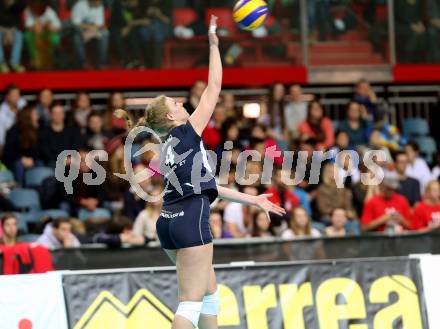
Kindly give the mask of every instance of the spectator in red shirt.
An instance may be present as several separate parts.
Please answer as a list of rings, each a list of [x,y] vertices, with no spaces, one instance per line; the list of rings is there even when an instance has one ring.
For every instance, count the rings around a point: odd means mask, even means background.
[[[413,228],[421,231],[426,232],[435,231],[440,229],[440,183],[437,181],[432,181],[427,184],[425,189],[425,193],[423,201],[417,204],[414,210],[413,219]]]
[[[381,232],[385,231],[394,233],[401,232],[405,229],[411,229],[411,212],[409,204],[405,197],[395,192],[399,185],[398,177],[393,173],[388,173],[383,180],[379,188],[379,194],[373,197],[365,204],[361,220],[362,228],[363,231],[377,231]]]
[[[329,148],[334,145],[334,133],[332,121],[328,118],[324,116],[324,112],[321,104],[317,101],[312,101],[309,105],[308,110],[307,119],[299,125],[299,132],[301,140],[306,140],[310,138],[316,139],[318,143],[316,147],[319,150],[324,150]]]
[[[218,104],[215,109],[213,114],[213,118],[203,132],[201,137],[206,145],[209,149],[215,151],[221,142],[222,140],[221,130],[223,124],[226,120],[226,111],[224,105]]]
[[[0,244],[5,245],[11,246],[17,244],[17,239],[18,229],[17,220],[16,218],[13,214],[9,213],[10,214],[5,214],[1,219],[0,224],[1,222],[1,230],[3,231],[3,235],[0,239]]]

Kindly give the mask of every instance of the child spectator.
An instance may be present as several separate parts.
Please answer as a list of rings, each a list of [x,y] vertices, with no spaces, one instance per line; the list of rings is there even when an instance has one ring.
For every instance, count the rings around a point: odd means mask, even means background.
[[[345,225],[346,225],[348,220],[347,215],[347,213],[344,208],[334,208],[331,213],[330,218],[331,225],[325,228],[325,235],[331,237],[339,237],[346,236],[347,234],[347,230],[346,232]]]
[[[413,218],[413,228],[420,231],[427,232],[436,231],[440,229],[440,183],[437,181],[431,181],[426,185],[423,201],[417,204],[414,210]]]
[[[289,228],[283,232],[281,236],[283,239],[287,239],[307,237],[320,237],[321,233],[317,229],[313,228],[310,218],[307,213],[305,209],[301,207],[296,207],[293,211],[289,224]]]

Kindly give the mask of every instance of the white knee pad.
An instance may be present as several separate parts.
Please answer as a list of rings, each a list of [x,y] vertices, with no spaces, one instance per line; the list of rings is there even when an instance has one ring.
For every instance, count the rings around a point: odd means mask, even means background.
[[[203,299],[203,306],[201,312],[202,314],[211,315],[217,316],[219,314],[220,306],[220,302],[218,290],[213,294],[209,295],[205,295]]]
[[[195,329],[198,325],[199,319],[203,303],[204,302],[182,301],[184,302],[180,302],[177,309],[176,314],[177,315],[181,316],[187,319],[193,324],[193,325]]]

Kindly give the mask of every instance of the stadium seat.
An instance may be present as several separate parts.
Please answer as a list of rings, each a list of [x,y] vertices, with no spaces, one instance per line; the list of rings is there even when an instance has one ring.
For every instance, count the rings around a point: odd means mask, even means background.
[[[70,217],[68,213],[64,210],[58,209],[48,209],[50,210],[45,210],[40,212],[39,215],[39,219],[50,218],[54,219],[59,218],[68,218]]]
[[[37,241],[40,235],[36,234],[24,234],[19,236],[18,239],[21,242],[30,243],[35,242]]]
[[[415,136],[421,136],[428,135],[429,133],[429,128],[428,124],[425,119],[417,118],[410,118],[404,120],[402,126],[404,135],[408,137]]]
[[[78,216],[81,221],[85,221],[90,218],[94,218],[109,219],[111,218],[111,214],[110,211],[104,208],[98,208],[94,211],[89,211],[83,208],[79,210]]]
[[[432,137],[426,136],[420,136],[415,139],[415,140],[418,144],[420,149],[420,152],[424,158],[428,163],[432,163],[433,159],[433,157],[437,152],[437,146],[435,141]]]
[[[173,13],[173,18],[174,26],[187,26],[193,23],[197,18],[197,13],[191,8],[174,8]]]
[[[14,176],[12,172],[8,170],[3,170],[5,171],[0,171],[0,184],[9,183],[13,183],[14,181]]]
[[[54,169],[46,167],[36,167],[26,171],[25,176],[25,183],[26,187],[37,187],[41,185],[44,180],[45,179],[49,177],[53,177],[55,173],[54,174]]]
[[[16,207],[25,211],[38,211],[41,209],[39,195],[35,190],[22,188],[18,188],[11,191],[7,197],[14,205]]]

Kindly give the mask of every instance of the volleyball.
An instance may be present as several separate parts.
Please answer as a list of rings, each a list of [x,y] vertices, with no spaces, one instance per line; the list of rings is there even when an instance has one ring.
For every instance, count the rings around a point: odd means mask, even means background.
[[[233,19],[241,29],[249,31],[256,29],[262,25],[266,19],[268,15],[268,7],[266,2],[262,0],[238,0],[233,9]]]

